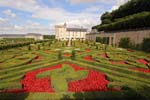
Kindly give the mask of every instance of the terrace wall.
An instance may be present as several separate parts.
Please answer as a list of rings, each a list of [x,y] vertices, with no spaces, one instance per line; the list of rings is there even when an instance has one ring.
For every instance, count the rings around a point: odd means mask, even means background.
[[[86,35],[86,39],[88,40],[92,40],[96,41],[96,37],[109,37],[109,44],[112,45],[117,45],[118,47],[121,38],[125,37],[129,37],[132,43],[134,44],[138,44],[142,43],[143,39],[146,38],[150,38],[150,29],[141,29],[139,30],[133,30],[119,31],[106,32],[92,33]]]

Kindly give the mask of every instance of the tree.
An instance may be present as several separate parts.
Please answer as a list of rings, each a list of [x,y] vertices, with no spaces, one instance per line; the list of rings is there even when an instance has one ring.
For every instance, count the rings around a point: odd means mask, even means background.
[[[92,27],[92,29],[97,29],[99,31],[110,31],[119,30],[132,29],[141,28],[150,27],[150,12],[149,14],[150,10],[150,0],[129,0],[128,2],[121,6],[117,9],[112,11],[113,12],[105,12],[101,17],[101,21],[102,23],[98,25]]]
[[[125,38],[121,38],[120,42],[119,43],[119,47],[125,48],[129,48],[131,44],[130,38],[126,37]]]
[[[44,35],[44,37],[43,35],[44,39],[55,39],[55,35]]]
[[[62,58],[62,53],[60,49],[58,52],[58,60],[61,60]]]
[[[75,54],[75,50],[72,50],[72,54],[71,59],[74,60],[75,60],[76,55]]]
[[[128,2],[121,6],[116,10],[111,13],[113,16],[112,15],[113,19],[115,19],[120,18],[134,14],[146,11],[150,11],[150,1],[148,0],[132,0],[128,1]]]
[[[29,44],[28,48],[29,52],[31,50],[31,46]]]
[[[146,52],[150,52],[150,38],[144,38],[142,44],[142,50]]]
[[[111,13],[107,12],[105,12],[101,17],[102,24],[108,24],[112,22],[111,19],[112,21],[112,17]]]
[[[40,44],[37,44],[38,50],[40,50]]]

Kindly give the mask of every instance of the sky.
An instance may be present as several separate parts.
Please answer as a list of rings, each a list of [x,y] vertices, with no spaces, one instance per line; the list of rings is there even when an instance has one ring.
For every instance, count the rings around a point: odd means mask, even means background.
[[[92,26],[96,25],[101,23],[100,18],[100,17],[103,13],[107,11],[111,11],[116,9],[121,5],[128,1],[126,0],[0,0],[0,34],[17,34],[36,33],[47,34],[49,35],[54,34],[54,26],[56,25],[60,25],[66,22],[69,28],[70,27],[76,27],[80,28],[81,27],[86,28],[90,30]]]

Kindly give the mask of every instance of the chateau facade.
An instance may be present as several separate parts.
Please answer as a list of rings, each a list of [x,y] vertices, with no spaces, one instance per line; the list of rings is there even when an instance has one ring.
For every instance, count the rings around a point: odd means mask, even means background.
[[[66,23],[63,25],[56,25],[55,28],[55,38],[58,40],[85,40],[86,39],[87,29],[79,28],[68,28]]]

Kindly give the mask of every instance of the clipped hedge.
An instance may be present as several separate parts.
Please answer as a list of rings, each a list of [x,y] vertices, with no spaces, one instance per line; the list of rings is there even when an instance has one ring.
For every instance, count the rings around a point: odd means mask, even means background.
[[[143,13],[139,13],[132,15],[128,16],[118,19],[114,22],[110,24],[100,25],[99,25],[95,27],[93,27],[98,29],[98,31],[110,31],[117,30],[132,29],[137,28],[150,27],[150,12],[141,12]]]
[[[150,38],[144,38],[143,42],[142,43],[142,50],[148,52],[150,52]]]
[[[42,40],[38,41],[28,41],[15,43],[11,44],[10,42],[10,44],[6,44],[0,45],[0,50],[3,50],[13,48],[26,46],[31,44],[40,43],[48,42],[50,40]]]

